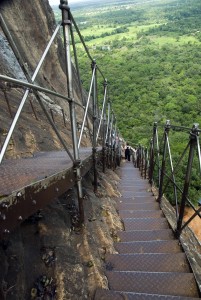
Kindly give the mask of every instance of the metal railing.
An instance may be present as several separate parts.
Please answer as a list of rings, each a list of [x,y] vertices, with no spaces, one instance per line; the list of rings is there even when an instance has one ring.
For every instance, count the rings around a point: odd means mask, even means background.
[[[116,167],[116,156],[119,151],[115,150],[119,148],[119,136],[117,132],[116,121],[114,114],[111,108],[111,103],[108,98],[108,83],[96,61],[92,58],[82,36],[76,23],[70,11],[67,0],[61,0],[59,7],[61,9],[62,19],[61,23],[57,26],[52,36],[47,44],[46,48],[32,76],[24,59],[19,51],[17,47],[17,42],[12,36],[1,13],[0,14],[0,25],[25,76],[26,81],[13,78],[0,74],[0,82],[6,83],[11,85],[25,88],[25,92],[15,115],[12,114],[6,92],[4,94],[10,115],[13,119],[11,125],[0,152],[0,165],[4,157],[8,146],[30,92],[33,93],[41,108],[63,147],[72,161],[75,171],[80,217],[80,223],[84,222],[83,194],[82,189],[82,180],[80,171],[81,163],[79,151],[85,126],[87,126],[90,133],[90,137],[92,144],[94,179],[94,190],[96,193],[98,187],[97,178],[97,160],[96,155],[99,138],[102,142],[103,160],[103,170],[105,173],[106,161],[108,167]],[[64,48],[67,89],[67,96],[36,84],[37,76],[42,66],[53,43],[56,43],[56,38],[60,31],[61,26],[63,29],[63,42]],[[73,151],[73,156],[68,146],[62,137],[56,125],[53,111],[46,108],[39,92],[54,96],[67,101],[69,105],[70,120],[72,137]],[[92,69],[92,76],[88,96],[86,102],[83,96],[77,53],[74,36],[73,25],[82,43],[90,61],[89,65]],[[79,85],[80,95],[80,103],[75,101],[74,96],[73,76],[72,55],[74,56],[75,67]],[[103,94],[102,109],[100,113],[98,98],[97,71],[102,76],[104,90]],[[78,123],[76,115],[76,107],[83,109],[83,118],[80,132],[78,129]],[[61,108],[64,124],[66,126],[66,120],[63,108]],[[92,113],[89,112],[90,101],[92,101]],[[37,116],[34,110],[34,114],[37,120]],[[90,120],[92,124],[90,127]]]
[[[140,145],[137,150],[137,165],[141,171],[142,176],[147,179],[147,173],[150,184],[158,187],[158,197],[157,201],[160,203],[164,194],[175,208],[176,220],[177,222],[175,232],[178,237],[179,237],[183,229],[197,216],[201,217],[201,208],[197,207],[201,205],[199,201],[199,195],[201,195],[200,183],[201,165],[201,156],[199,138],[200,129],[199,129],[198,124],[194,124],[192,128],[171,125],[169,119],[165,124],[163,132],[161,127],[154,123],[153,130],[153,136],[151,140],[149,152],[144,150]],[[186,206],[190,207],[194,212],[190,218],[184,221],[185,209]],[[177,145],[174,136],[178,131],[182,138],[182,145],[184,149]],[[161,140],[159,144],[159,135],[162,135]]]

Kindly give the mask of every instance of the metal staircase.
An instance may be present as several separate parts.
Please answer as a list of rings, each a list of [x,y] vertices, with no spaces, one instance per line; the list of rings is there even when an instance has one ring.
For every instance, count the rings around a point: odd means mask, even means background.
[[[94,299],[97,300],[144,299],[195,299],[199,298],[199,294],[196,282],[185,255],[180,246],[179,241],[175,239],[173,233],[168,224],[158,204],[150,191],[150,187],[147,182],[140,177],[139,170],[133,168],[131,163],[126,162],[122,168],[122,178],[119,186],[122,196],[119,201],[118,206],[119,213],[125,226],[125,231],[117,233],[121,241],[114,245],[119,254],[110,254],[106,256],[106,275],[108,279],[109,290],[97,289]]]

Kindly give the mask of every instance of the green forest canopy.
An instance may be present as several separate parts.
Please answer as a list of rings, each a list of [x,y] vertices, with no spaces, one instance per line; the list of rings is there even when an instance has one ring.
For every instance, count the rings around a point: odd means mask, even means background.
[[[92,55],[108,80],[110,97],[118,122],[118,126],[125,139],[132,144],[141,144],[148,145],[152,132],[153,121],[164,125],[167,119],[171,120],[171,124],[192,127],[193,123],[201,123],[201,0],[156,0],[150,1],[132,0],[117,1],[102,0],[100,5],[96,3],[71,6],[71,10]],[[83,85],[88,91],[91,77],[90,63],[79,40],[76,35],[76,41]],[[178,158],[184,146],[184,134],[175,133],[172,138],[172,144],[177,141],[174,147],[177,152],[173,158]],[[193,172],[194,177],[192,195],[196,198],[199,189],[198,179],[195,168]],[[56,18],[60,21],[60,11],[55,7]],[[186,144],[188,141],[188,134],[186,134]]]
[[[87,5],[77,6],[71,9],[92,55],[96,60],[109,82],[111,99],[118,122],[118,126],[126,139],[136,144],[148,142],[147,136],[150,132],[153,122],[165,123],[166,119],[170,119],[172,124],[191,127],[194,122],[201,123],[200,107],[201,81],[201,0],[167,0],[143,1],[137,0],[125,1],[102,1],[102,5]],[[81,74],[84,87],[88,90],[90,79],[90,64],[87,59],[78,37],[76,39],[81,70]]]

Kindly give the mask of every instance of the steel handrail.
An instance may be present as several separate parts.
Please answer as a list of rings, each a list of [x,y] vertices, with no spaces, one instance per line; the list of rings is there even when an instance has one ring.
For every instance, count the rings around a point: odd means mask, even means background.
[[[172,157],[169,139],[168,132],[169,134],[170,129],[174,130],[174,126],[167,122],[165,128],[163,139],[163,149],[162,156],[163,154],[162,165],[160,168],[161,180],[160,185],[158,181],[159,191],[159,202],[170,183],[173,185],[174,193],[174,198],[176,205],[176,214],[177,226],[176,233],[179,237],[183,229],[193,220],[195,216],[199,216],[201,218],[200,209],[196,209],[192,203],[188,196],[190,185],[191,172],[193,164],[195,153],[195,149],[197,149],[199,165],[199,171],[201,167],[201,158],[199,138],[199,134],[200,130],[197,124],[194,124],[190,131],[190,140],[184,150],[176,164],[174,168]],[[183,190],[176,182],[176,178],[175,176],[178,171],[179,166],[185,155],[189,148],[189,154]],[[156,138],[153,135],[152,142],[150,148],[150,166],[153,166],[153,168],[158,165],[157,161],[158,157],[158,151],[153,153],[154,148],[153,147],[153,140]],[[191,206],[195,213],[193,215],[190,219],[184,222],[183,220],[184,216],[184,211],[186,203]],[[170,175],[167,174],[166,169],[166,162],[168,156],[170,164]],[[182,196],[180,204],[180,210],[179,207],[177,191],[181,193]],[[180,126],[176,126],[176,128],[185,131],[190,128]],[[169,180],[164,184],[163,182],[164,176]],[[156,135],[157,130],[154,130],[154,135]],[[149,177],[151,174],[149,171]]]

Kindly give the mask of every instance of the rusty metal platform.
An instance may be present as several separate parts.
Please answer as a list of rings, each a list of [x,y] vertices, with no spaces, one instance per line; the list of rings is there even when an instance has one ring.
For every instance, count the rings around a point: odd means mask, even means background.
[[[53,151],[49,152],[42,152],[34,154],[33,157],[24,158],[18,159],[8,159],[4,160],[0,166],[0,197],[7,196],[16,191],[18,191],[22,188],[42,179],[49,177],[57,173],[72,167],[72,162],[65,151]],[[91,149],[85,148],[81,153],[81,159],[85,159],[91,155]]]
[[[43,208],[54,199],[56,199],[70,188],[72,188],[75,184],[75,175],[72,161],[70,159],[65,151],[53,151],[51,152],[36,153],[32,158],[24,158],[13,160],[12,159],[4,160],[0,167],[0,237],[3,237],[32,214]],[[82,148],[80,152],[80,158],[82,162],[81,167],[81,176],[84,176],[92,166],[92,148]],[[100,148],[97,152],[97,159],[100,159],[101,155]]]

